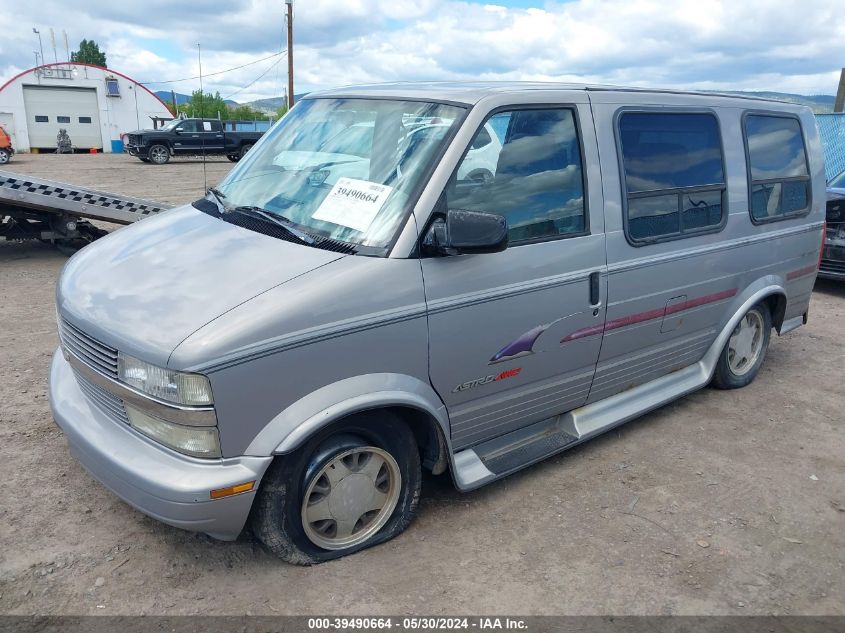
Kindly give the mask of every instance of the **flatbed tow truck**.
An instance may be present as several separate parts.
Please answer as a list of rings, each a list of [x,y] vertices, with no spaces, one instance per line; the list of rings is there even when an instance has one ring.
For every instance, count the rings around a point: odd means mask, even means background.
[[[68,255],[109,232],[92,223],[91,220],[125,225],[172,208],[169,204],[102,191],[6,171],[0,171],[0,239],[13,240],[29,240],[34,239],[53,244],[63,253]]]

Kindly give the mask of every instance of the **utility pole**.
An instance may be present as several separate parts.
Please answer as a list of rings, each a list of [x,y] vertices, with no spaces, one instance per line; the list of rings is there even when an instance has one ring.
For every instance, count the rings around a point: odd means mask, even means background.
[[[40,31],[34,27],[32,29],[33,33],[38,35],[40,55],[41,60],[41,64],[44,64],[45,62],[43,51],[43,46]]]
[[[834,112],[841,113],[845,107],[845,68],[842,68],[834,107]]]
[[[55,34],[53,29],[51,26],[50,30],[50,34],[54,55],[54,60],[57,65],[58,61],[56,43]]]
[[[293,29],[292,25],[293,17],[293,0],[285,0],[287,11],[287,47],[288,69],[288,109],[290,110],[294,104],[294,91],[293,58]]]

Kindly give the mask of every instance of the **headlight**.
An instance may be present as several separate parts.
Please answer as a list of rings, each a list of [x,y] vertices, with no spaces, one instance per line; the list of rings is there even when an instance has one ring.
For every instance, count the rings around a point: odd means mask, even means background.
[[[209,380],[204,375],[180,372],[158,367],[119,352],[118,357],[118,378],[123,382],[154,398],[182,405],[211,405],[213,401]]]
[[[171,448],[176,451],[187,455],[204,458],[220,458],[221,454],[218,431],[216,427],[197,427],[178,425],[147,414],[129,405],[125,405],[130,425],[141,433],[162,444]]]

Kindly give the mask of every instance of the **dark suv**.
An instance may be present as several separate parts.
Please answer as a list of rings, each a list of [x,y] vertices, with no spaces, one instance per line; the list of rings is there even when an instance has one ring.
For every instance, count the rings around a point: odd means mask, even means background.
[[[225,131],[222,121],[215,119],[174,119],[157,130],[140,130],[129,133],[126,146],[127,152],[145,162],[164,164],[170,160],[171,156],[182,155],[226,155],[231,161],[235,162],[245,155],[255,142],[262,136],[263,132],[239,132]]]
[[[827,190],[826,231],[825,241],[819,273],[819,277],[831,279],[845,280],[845,170],[829,181]]]

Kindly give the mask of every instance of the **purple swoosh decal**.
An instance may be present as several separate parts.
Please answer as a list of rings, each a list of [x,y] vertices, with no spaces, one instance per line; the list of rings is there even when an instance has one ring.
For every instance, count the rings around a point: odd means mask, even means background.
[[[491,364],[512,359],[516,357],[533,353],[533,345],[542,333],[546,331],[551,324],[537,326],[523,334],[518,338],[506,346],[494,355],[488,363]]]

